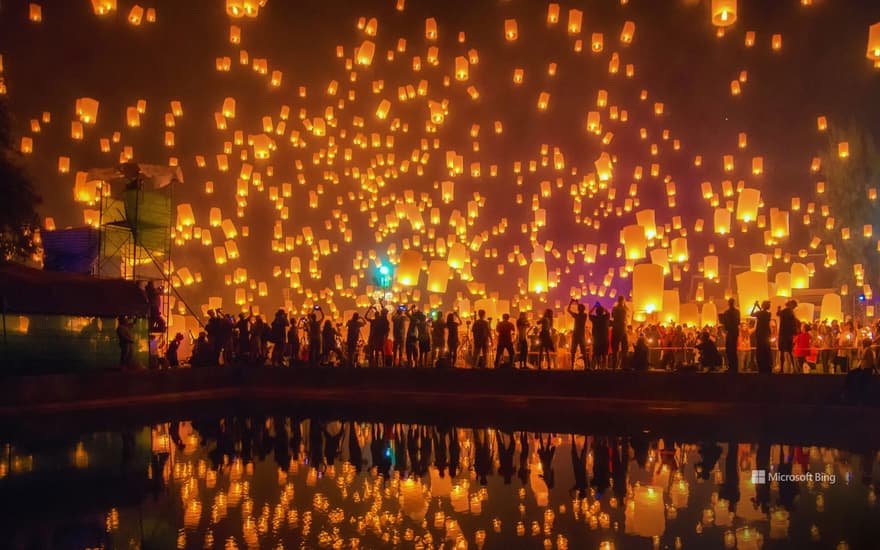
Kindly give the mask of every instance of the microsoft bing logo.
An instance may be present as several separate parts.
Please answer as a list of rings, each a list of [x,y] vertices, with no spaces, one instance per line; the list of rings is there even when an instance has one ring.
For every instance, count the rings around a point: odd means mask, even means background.
[[[766,470],[751,470],[751,483],[755,485],[762,484],[766,484]]]

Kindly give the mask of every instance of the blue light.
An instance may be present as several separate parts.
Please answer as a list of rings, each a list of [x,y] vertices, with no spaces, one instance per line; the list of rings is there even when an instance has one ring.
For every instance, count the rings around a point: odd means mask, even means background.
[[[858,296],[859,301],[865,301],[865,299],[866,299],[864,294],[862,294]]]
[[[379,269],[379,273],[382,275],[388,275],[389,273],[389,269],[386,265],[382,265]]]

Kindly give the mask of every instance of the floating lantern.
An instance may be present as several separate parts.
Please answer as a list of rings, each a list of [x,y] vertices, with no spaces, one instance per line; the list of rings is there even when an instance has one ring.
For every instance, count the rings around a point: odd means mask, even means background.
[[[737,18],[737,0],[712,0],[711,7],[712,23],[717,27],[723,28],[733,25]]]
[[[756,302],[761,302],[768,300],[769,292],[766,272],[747,271],[736,275],[736,281],[739,303],[745,308]]]
[[[450,267],[448,263],[441,260],[434,260],[429,264],[428,273],[427,287],[430,292],[437,293],[442,293],[446,292],[447,284],[450,277]]]
[[[875,62],[880,61],[880,22],[870,25],[867,47],[867,52],[866,54],[867,58]]]
[[[580,34],[582,25],[583,11],[576,9],[569,9],[568,26],[568,30],[569,34],[574,35]]]
[[[504,22],[504,34],[506,40],[511,42],[516,41],[518,37],[518,33],[517,22],[515,19],[506,19]]]
[[[645,257],[646,240],[645,229],[642,225],[630,225],[624,227],[621,231],[620,239],[624,245],[626,258],[628,260],[637,260]]]
[[[530,292],[534,292],[539,294],[547,291],[548,285],[547,267],[545,262],[538,260],[531,263],[529,267],[528,286]]]
[[[715,208],[713,219],[714,221],[714,229],[717,234],[722,235],[730,233],[731,223],[731,214],[729,210],[722,208]]]
[[[761,197],[759,189],[749,188],[743,188],[738,198],[737,202],[736,219],[747,223],[756,219]]]
[[[626,21],[623,26],[620,36],[620,41],[624,44],[628,44],[632,43],[634,37],[635,29],[635,23],[632,21]]]
[[[754,272],[760,272],[765,273],[768,271],[769,263],[767,254],[759,253],[754,253],[749,256],[750,270]]]
[[[651,314],[662,309],[663,305],[663,296],[664,278],[663,267],[655,264],[639,264],[633,267],[632,284],[632,301],[634,312]]]
[[[841,159],[845,159],[849,157],[849,146],[848,142],[838,142],[838,157]]]
[[[802,263],[792,263],[791,268],[791,287],[794,289],[804,289],[809,288],[810,271],[807,265]]]
[[[834,320],[843,321],[842,304],[841,296],[834,293],[829,293],[824,295],[823,295],[820,306],[820,319],[829,321],[829,322]]]

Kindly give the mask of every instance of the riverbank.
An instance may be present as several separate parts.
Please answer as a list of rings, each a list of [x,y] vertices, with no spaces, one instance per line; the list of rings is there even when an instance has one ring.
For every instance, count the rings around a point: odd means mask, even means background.
[[[775,375],[698,373],[481,370],[222,367],[165,371],[113,372],[5,378],[0,391],[0,420],[5,426],[43,416],[71,419],[88,416],[102,422],[136,418],[142,413],[180,419],[205,414],[287,411],[301,407],[343,415],[356,411],[359,415],[440,420],[449,412],[479,414],[481,421],[492,423],[515,422],[539,429],[546,418],[572,428],[594,423],[601,427],[617,422],[628,429],[650,423],[652,430],[661,429],[665,423],[690,426],[696,436],[713,433],[722,427],[748,433],[772,431],[810,439],[810,432],[823,426],[855,437],[880,438],[873,427],[880,418],[878,380],[872,380],[869,404],[855,406],[841,401],[844,377],[831,375]]]

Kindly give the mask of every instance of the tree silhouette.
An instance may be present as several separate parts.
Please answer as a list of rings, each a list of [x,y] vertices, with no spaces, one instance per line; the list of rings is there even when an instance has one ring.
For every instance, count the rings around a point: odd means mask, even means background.
[[[829,208],[829,216],[834,218],[834,229],[827,229],[825,217],[819,219],[824,234],[823,243],[833,245],[837,255],[836,284],[841,285],[854,280],[854,265],[861,264],[864,270],[864,282],[876,288],[880,277],[880,255],[877,248],[879,207],[876,199],[870,199],[872,188],[875,196],[880,185],[880,154],[873,136],[852,120],[846,128],[829,127],[828,146],[821,154],[821,171],[825,181],[825,202]],[[839,157],[838,146],[839,142],[848,142],[849,156],[845,158]],[[864,226],[872,226],[871,237],[864,237]],[[843,229],[848,229],[850,235],[848,239],[843,239]]]
[[[0,100],[0,261],[8,261],[18,259],[25,259],[35,252],[36,246],[34,241],[35,233],[39,226],[39,219],[35,208],[42,202],[25,171],[22,156],[18,149],[13,143],[11,123],[7,102]]]

